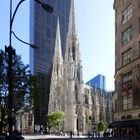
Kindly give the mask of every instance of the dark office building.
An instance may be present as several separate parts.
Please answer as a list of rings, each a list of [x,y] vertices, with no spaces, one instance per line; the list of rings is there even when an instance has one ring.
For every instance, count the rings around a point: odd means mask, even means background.
[[[37,74],[39,78],[39,80],[41,91],[41,101],[40,106],[35,108],[34,113],[35,120],[35,124],[44,124],[45,122],[45,117],[47,113],[48,109],[48,104],[50,88],[51,73],[52,69],[52,64],[54,53],[55,42],[56,34],[56,29],[58,17],[59,17],[60,27],[61,38],[62,50],[62,55],[64,56],[65,49],[66,45],[66,37],[68,29],[69,20],[69,16],[71,3],[74,0],[39,0],[42,2],[48,4],[52,6],[54,10],[53,13],[46,12],[42,7],[42,6],[37,3],[33,0],[31,0],[30,5],[30,43],[37,45],[40,48],[32,50],[31,48],[30,53],[30,67],[32,74]]]

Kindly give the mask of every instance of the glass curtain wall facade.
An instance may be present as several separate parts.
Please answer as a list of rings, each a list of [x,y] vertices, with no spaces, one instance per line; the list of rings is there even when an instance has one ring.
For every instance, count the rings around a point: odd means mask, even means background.
[[[54,10],[53,13],[49,13],[44,10],[38,3],[34,2],[34,0],[31,0],[30,3],[30,43],[37,45],[40,48],[36,49],[30,49],[30,67],[32,74],[36,74],[38,75],[40,88],[41,90],[40,105],[34,109],[35,124],[45,124],[45,117],[48,111],[48,104],[50,89],[50,82],[51,78],[52,64],[53,60],[55,43],[56,33],[56,29],[58,17],[59,17],[60,26],[60,30],[62,49],[62,54],[64,58],[64,56],[66,44],[66,36],[68,31],[69,17],[71,2],[71,0],[39,0],[42,2],[48,4],[52,6]]]
[[[106,80],[105,76],[104,76],[100,74],[96,76],[87,82],[86,83],[86,84],[100,89],[105,90],[106,90]]]

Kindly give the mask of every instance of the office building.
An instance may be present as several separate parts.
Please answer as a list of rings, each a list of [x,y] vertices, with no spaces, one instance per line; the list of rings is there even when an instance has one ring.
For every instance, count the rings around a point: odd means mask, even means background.
[[[30,67],[32,74],[37,74],[38,76],[41,90],[40,105],[39,107],[35,107],[34,114],[35,125],[36,124],[40,124],[38,125],[45,124],[45,118],[48,111],[48,104],[50,89],[51,74],[52,70],[52,65],[54,53],[55,46],[56,30],[58,17],[59,17],[60,29],[62,52],[62,56],[64,57],[65,50],[66,44],[66,36],[68,31],[69,17],[71,2],[71,0],[40,0],[43,2],[52,6],[54,10],[53,13],[49,13],[44,10],[40,5],[33,0],[31,0],[30,3],[30,43],[37,45],[40,48],[36,49],[30,49]]]
[[[105,88],[106,85],[105,76],[104,76],[100,74],[96,76],[87,82],[86,83],[86,84],[100,89],[105,90],[106,90],[106,86]]]
[[[133,127],[132,132],[129,128],[127,131],[132,133],[135,127],[135,134],[139,131],[139,127],[136,126],[140,126],[140,1],[138,0],[115,0],[114,2],[115,18],[115,91],[116,96],[115,105],[116,103],[115,120],[119,123],[116,123],[116,126],[121,127]]]

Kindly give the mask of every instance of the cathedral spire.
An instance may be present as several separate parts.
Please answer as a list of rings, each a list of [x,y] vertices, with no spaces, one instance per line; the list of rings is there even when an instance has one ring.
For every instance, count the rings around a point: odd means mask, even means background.
[[[62,58],[61,45],[60,32],[59,19],[58,17],[57,25],[56,38],[55,43],[55,47],[54,60],[55,62],[52,63],[54,63],[57,61],[61,61],[62,63]]]
[[[67,36],[66,43],[65,59],[66,61],[74,59],[72,60],[76,62],[75,59],[76,55],[77,41],[78,41],[77,36],[77,32],[76,19],[75,0],[71,0],[71,4],[69,18],[69,23]]]
[[[77,27],[76,18],[76,14],[75,10],[76,12],[75,7],[75,0],[71,0],[71,5],[69,19],[69,25],[68,34],[72,36],[73,37],[75,37],[77,34]]]
[[[61,111],[64,110],[63,107],[65,105],[61,104],[63,103],[63,96],[62,98],[63,94],[63,60],[61,50],[61,44],[60,33],[59,20],[58,18],[57,27],[56,35],[55,46],[55,50],[53,60],[53,65],[51,81],[50,89],[49,102],[49,112],[57,111]]]

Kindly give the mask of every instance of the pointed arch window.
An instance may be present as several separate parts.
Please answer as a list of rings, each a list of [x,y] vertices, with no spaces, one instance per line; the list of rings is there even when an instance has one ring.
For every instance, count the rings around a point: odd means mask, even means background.
[[[72,48],[73,60],[75,60],[75,47],[72,47]]]

